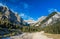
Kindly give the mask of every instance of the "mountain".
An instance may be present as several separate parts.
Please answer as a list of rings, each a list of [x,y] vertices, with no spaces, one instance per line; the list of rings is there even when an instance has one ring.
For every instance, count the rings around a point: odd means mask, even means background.
[[[2,36],[6,35],[5,37],[7,37],[7,35],[8,34],[15,35],[23,33],[21,32],[21,28],[25,26],[29,26],[29,24],[23,20],[24,19],[17,14],[19,13],[14,12],[7,7],[5,6],[0,6],[0,36]],[[22,31],[23,31],[23,30],[22,29]],[[12,34],[12,33],[13,33],[14,34]],[[8,35],[9,36],[11,35]]]
[[[47,16],[41,23],[40,25],[42,26],[46,26],[51,25],[59,21],[60,21],[60,13],[58,12],[53,12]]]
[[[46,33],[59,34],[60,34],[60,12],[55,12],[51,13],[49,16],[48,14],[48,18],[50,15],[51,17],[42,24],[41,23],[41,27],[43,27],[43,29]],[[54,15],[52,15],[53,13]],[[56,14],[54,14],[54,13],[55,13]]]
[[[53,12],[47,16],[43,16],[37,19],[39,20],[36,21],[31,19],[29,20],[23,20],[23,18],[18,15],[17,12],[15,12],[11,11],[8,7],[4,6],[0,6],[0,20],[4,20],[5,19],[9,20],[12,24],[20,26],[28,26],[26,25],[35,26],[45,26],[53,24],[57,22],[57,19],[59,22],[60,18],[60,13],[58,12]]]
[[[15,12],[11,11],[8,7],[4,6],[0,6],[0,20],[7,19],[13,24],[21,26],[26,24],[28,23],[24,21],[23,18],[22,18]]]
[[[37,22],[35,20],[31,19],[27,20],[23,20],[26,22],[31,26],[32,26]]]
[[[56,11],[53,12],[47,16],[44,16],[40,17],[37,21],[33,26],[42,26],[42,27],[46,26],[51,25],[59,21],[60,21],[60,13],[58,12],[54,12]]]
[[[38,25],[42,23],[41,22],[48,16],[42,16],[39,18],[38,19],[33,25],[34,26],[40,26]]]
[[[42,16],[36,20],[30,19],[28,20],[24,20],[29,24],[31,25],[29,26],[39,26],[40,22],[44,20],[47,16]]]

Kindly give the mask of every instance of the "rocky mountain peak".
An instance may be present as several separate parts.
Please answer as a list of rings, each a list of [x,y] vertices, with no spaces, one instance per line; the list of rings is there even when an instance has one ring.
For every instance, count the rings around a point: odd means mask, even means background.
[[[0,6],[0,13],[2,13],[2,16],[0,16],[0,19],[2,19],[2,17],[5,18],[7,18],[10,22],[21,25],[22,24],[20,23],[25,24],[25,22],[23,23],[24,20],[19,16],[17,12],[15,12],[11,11],[8,7],[4,6]]]

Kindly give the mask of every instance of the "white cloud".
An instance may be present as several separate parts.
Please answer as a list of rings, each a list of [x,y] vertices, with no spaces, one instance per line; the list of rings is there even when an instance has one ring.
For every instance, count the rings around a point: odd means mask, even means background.
[[[31,20],[35,20],[33,18],[23,13],[21,13],[20,16],[24,19]]]
[[[25,2],[21,2],[20,4],[22,8],[23,6],[23,9],[29,9],[30,5],[29,4]]]
[[[23,17],[26,15],[22,13],[19,15]]]
[[[33,18],[31,17],[28,18],[31,20],[33,20]]]
[[[23,13],[21,13],[20,16],[24,19],[26,19],[28,16]]]
[[[54,11],[57,11],[57,9],[52,8],[47,11],[50,13]]]
[[[4,6],[1,2],[0,5],[0,6]]]
[[[0,2],[0,6],[4,6],[7,7],[5,4],[1,3]]]

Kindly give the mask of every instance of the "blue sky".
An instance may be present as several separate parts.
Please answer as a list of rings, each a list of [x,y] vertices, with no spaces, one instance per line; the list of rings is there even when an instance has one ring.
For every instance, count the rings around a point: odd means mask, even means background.
[[[23,19],[27,20],[28,19],[32,19],[36,20],[40,17],[42,16],[46,16],[52,12],[53,11],[58,11],[56,10],[60,11],[60,0],[0,0],[0,5],[3,4],[7,6],[9,7],[7,8],[9,8],[13,11],[18,12],[18,13],[22,18],[23,16]]]

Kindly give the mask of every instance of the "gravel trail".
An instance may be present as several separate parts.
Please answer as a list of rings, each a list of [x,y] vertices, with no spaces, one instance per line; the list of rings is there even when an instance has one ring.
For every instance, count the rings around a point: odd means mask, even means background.
[[[31,33],[23,33],[22,35],[14,36],[10,37],[10,39],[52,39],[54,38],[49,38],[45,35],[43,33],[45,32],[43,31],[39,32]]]

